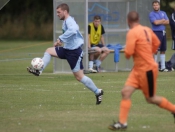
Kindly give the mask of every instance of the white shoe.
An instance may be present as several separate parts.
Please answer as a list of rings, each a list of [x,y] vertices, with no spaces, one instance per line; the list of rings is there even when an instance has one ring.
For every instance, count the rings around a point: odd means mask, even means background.
[[[166,69],[159,69],[160,72],[168,72],[168,69],[164,68]]]
[[[97,73],[97,71],[91,68],[89,68],[90,73]]]

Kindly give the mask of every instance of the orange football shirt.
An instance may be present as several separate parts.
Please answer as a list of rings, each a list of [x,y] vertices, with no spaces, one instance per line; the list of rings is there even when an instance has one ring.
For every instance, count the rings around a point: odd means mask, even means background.
[[[149,70],[151,65],[155,65],[156,62],[155,61],[153,57],[153,55],[157,50],[160,44],[160,42],[156,35],[154,33],[151,29],[145,26],[139,25],[137,25],[137,26],[129,30],[126,37],[126,38],[125,57],[129,59],[132,55],[133,57],[134,65],[133,69],[134,68],[145,70]]]

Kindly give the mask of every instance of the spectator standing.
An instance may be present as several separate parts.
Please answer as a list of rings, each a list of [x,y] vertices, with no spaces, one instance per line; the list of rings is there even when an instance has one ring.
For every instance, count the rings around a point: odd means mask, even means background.
[[[151,13],[150,11],[149,18],[152,25],[152,29],[155,34],[156,34],[159,39],[161,43],[159,47],[157,52],[155,53],[154,58],[157,63],[157,54],[159,50],[160,52],[160,67],[159,71],[162,72],[166,72],[168,71],[165,66],[165,54],[167,46],[166,43],[166,36],[165,25],[169,24],[169,20],[165,12],[160,10],[160,2],[156,0],[152,2],[153,10]]]

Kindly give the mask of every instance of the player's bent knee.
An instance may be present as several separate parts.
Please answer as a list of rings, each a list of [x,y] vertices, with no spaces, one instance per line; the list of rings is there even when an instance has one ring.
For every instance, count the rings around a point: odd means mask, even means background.
[[[129,99],[131,95],[130,92],[125,89],[122,89],[121,94],[123,99]]]
[[[77,81],[81,81],[82,77],[75,75],[75,77]]]
[[[147,99],[146,98],[147,103],[151,103],[151,100]]]
[[[147,103],[151,104],[155,104],[154,98],[146,98]]]
[[[81,78],[77,77],[76,78],[77,81],[81,81]]]
[[[75,77],[77,81],[81,81],[84,75],[83,72],[83,70],[79,70],[78,72],[73,72],[74,76]]]
[[[136,89],[134,87],[130,86],[124,86],[124,87],[121,92],[123,100],[124,99],[130,99],[132,95],[132,94]]]
[[[53,52],[53,48],[51,47],[49,48],[47,48],[45,52],[52,53]]]

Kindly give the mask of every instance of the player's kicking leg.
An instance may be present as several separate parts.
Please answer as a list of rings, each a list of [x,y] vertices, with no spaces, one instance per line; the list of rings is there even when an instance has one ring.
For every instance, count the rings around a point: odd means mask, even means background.
[[[27,67],[27,71],[32,74],[36,76],[42,75],[41,74],[42,72],[47,66],[50,62],[52,55],[54,57],[58,57],[55,49],[57,49],[55,47],[51,47],[46,50],[42,59],[44,61],[44,65],[43,70],[42,68],[39,72],[39,70],[35,70],[35,69],[31,67]]]

